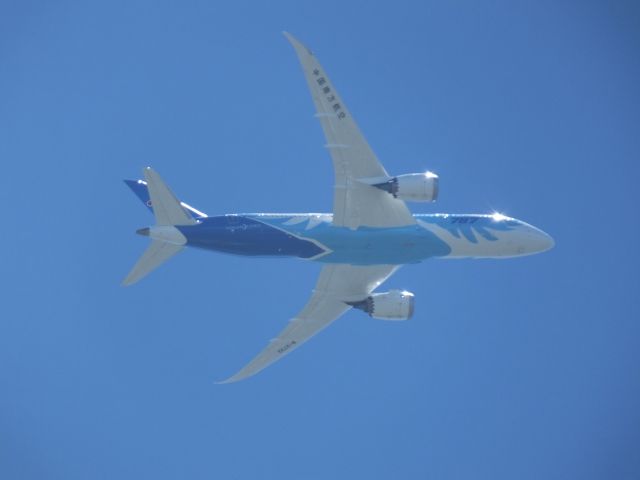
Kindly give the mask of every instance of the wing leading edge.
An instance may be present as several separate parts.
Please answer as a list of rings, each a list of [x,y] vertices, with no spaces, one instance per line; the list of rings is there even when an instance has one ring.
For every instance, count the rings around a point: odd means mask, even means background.
[[[395,265],[355,266],[340,264],[323,266],[311,298],[302,310],[276,338],[272,339],[268,346],[236,374],[221,383],[231,383],[250,377],[291,352],[320,331],[325,328],[351,308],[345,301],[357,301],[367,296],[393,274],[400,267]]]
[[[288,33],[284,32],[297,54],[310,90],[316,110],[316,116],[320,121],[333,163],[335,176],[333,218],[333,223],[338,226],[344,226],[355,229],[360,226],[383,227],[392,227],[416,224],[414,219],[404,202],[393,197],[385,192],[358,180],[369,178],[390,178],[359,129],[351,114],[324,70],[311,51]]]

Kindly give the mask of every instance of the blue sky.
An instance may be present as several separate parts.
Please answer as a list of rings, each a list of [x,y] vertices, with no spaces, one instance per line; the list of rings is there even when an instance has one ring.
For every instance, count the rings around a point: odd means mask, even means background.
[[[387,478],[491,479],[638,478],[640,474],[640,359],[638,219],[637,205],[640,143],[640,10],[634,2],[354,2],[319,2],[4,2],[0,4],[0,197],[3,207],[0,337],[0,475],[2,479],[194,478],[266,479]],[[506,261],[434,261],[402,268],[385,286],[410,289],[417,297],[416,317],[405,323],[375,321],[353,311],[287,358],[244,383],[214,385],[246,363],[306,302],[320,266],[295,260],[256,260],[188,250],[133,288],[118,286],[146,245],[133,231],[153,220],[120,180],[139,176],[142,167],[153,164],[181,198],[208,213],[330,211],[333,172],[299,65],[281,30],[289,30],[315,51],[386,168],[397,174],[433,169],[441,176],[441,197],[436,205],[412,204],[413,212],[502,212],[539,226],[556,238],[556,249],[542,255]]]

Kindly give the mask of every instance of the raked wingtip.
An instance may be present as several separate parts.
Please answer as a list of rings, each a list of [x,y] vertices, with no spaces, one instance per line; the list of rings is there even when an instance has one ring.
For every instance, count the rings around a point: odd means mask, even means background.
[[[219,385],[229,384],[238,382],[240,379],[235,378],[235,374],[234,376],[228,378],[224,380],[219,381],[215,381],[214,384]]]
[[[257,372],[247,372],[244,368],[230,377],[226,379],[220,381],[216,381],[215,384],[225,384],[236,383],[243,380],[253,376]]]
[[[289,42],[290,43],[295,47],[301,44],[300,43],[292,34],[291,34],[287,31],[282,31],[282,33]]]
[[[313,52],[295,37],[287,31],[282,31],[283,34],[291,44],[298,53],[303,52],[305,52],[309,54],[309,55],[313,55]]]

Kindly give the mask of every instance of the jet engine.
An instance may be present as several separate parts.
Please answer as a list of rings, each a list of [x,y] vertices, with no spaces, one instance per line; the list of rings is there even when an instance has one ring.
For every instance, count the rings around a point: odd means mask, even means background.
[[[432,202],[437,199],[439,191],[439,179],[437,175],[431,172],[422,173],[408,174],[397,176],[383,182],[372,185],[388,192],[396,198],[407,201],[416,202]]]
[[[411,292],[396,290],[392,290],[388,292],[372,294],[364,300],[355,302],[347,302],[350,306],[364,311],[374,318],[383,320],[396,321],[400,321],[407,320],[412,317],[414,310],[414,296]]]

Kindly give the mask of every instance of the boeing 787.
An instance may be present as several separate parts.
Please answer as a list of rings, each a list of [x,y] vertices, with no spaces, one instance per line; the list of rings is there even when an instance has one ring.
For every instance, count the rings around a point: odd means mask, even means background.
[[[405,202],[434,202],[438,195],[438,176],[432,172],[390,175],[370,147],[332,82],[312,52],[285,31],[299,59],[325,136],[335,175],[332,213],[275,214],[271,213],[237,214],[210,216],[178,200],[156,172],[150,168],[144,169],[144,180],[126,180],[127,184],[155,215],[155,225],[136,231],[151,238],[151,244],[124,280],[123,285],[133,284],[187,246],[232,254],[254,256],[295,257],[320,263],[322,267],[314,290],[307,304],[266,348],[238,372],[222,383],[241,380],[253,375],[294,350],[352,308],[361,310],[373,318],[396,321],[410,319],[414,310],[414,295],[407,291],[377,292],[377,288],[403,265],[418,263],[431,258],[504,258],[535,254],[552,248],[554,243],[551,237],[541,230],[522,221],[499,214],[411,214]]]

